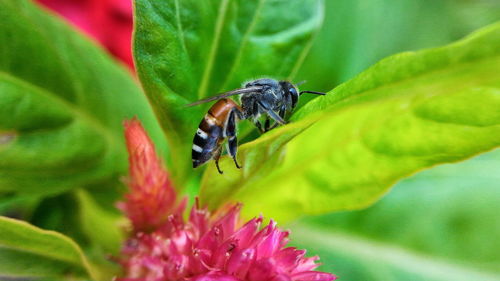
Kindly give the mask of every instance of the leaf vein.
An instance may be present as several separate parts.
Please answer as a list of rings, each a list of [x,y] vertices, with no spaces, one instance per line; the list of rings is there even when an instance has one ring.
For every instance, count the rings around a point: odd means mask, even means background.
[[[181,20],[180,9],[180,5],[179,0],[175,0],[176,16],[176,21],[179,34],[179,39],[181,43],[182,48],[186,55],[190,63],[190,57],[189,57],[185,41],[185,37],[183,28]]]
[[[213,67],[223,27],[226,16],[227,8],[229,0],[222,0],[218,12],[218,16],[216,21],[214,39],[213,39],[208,59],[207,63],[205,67],[199,89],[198,90],[198,97],[201,98],[205,97],[207,92],[208,84]]]
[[[243,51],[250,38],[250,35],[253,31],[258,21],[259,16],[263,6],[266,0],[259,0],[251,21],[246,31],[240,44],[236,54],[235,59],[224,82],[219,90],[221,93],[227,86],[227,84],[231,79],[240,63],[243,53]]]
[[[287,78],[288,81],[290,81],[295,77],[299,70],[301,65],[309,53],[309,52],[313,45],[315,37],[319,34],[320,28],[322,24],[324,15],[324,6],[322,1],[318,1],[318,8],[319,12],[318,13],[322,16],[318,19],[320,22],[316,30],[312,35],[310,40],[309,41],[303,49],[298,58],[296,63],[292,69],[288,77]]]

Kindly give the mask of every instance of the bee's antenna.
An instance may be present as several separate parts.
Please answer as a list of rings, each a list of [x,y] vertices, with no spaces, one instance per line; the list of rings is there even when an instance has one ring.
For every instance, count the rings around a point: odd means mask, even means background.
[[[296,88],[297,87],[307,82],[307,80],[302,80],[304,81],[301,81],[295,84]]]
[[[307,93],[319,95],[326,95],[326,93],[313,91],[302,91],[298,94],[300,95],[304,93]]]

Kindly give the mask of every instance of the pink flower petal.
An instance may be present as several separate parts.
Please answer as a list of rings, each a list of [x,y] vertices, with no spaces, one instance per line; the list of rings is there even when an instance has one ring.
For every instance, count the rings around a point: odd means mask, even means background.
[[[335,280],[338,278],[337,277],[329,273],[320,272],[316,271],[305,271],[307,272],[302,272],[295,274],[292,276],[292,280],[297,281],[328,281]]]
[[[275,268],[274,264],[272,263],[270,259],[260,259],[253,263],[248,273],[248,280],[253,280],[257,281],[262,280],[273,280],[273,276],[275,276],[276,275]]]
[[[211,272],[197,276],[188,279],[186,280],[193,281],[241,281],[236,278],[223,272],[217,271],[215,272]]]
[[[245,249],[236,249],[232,254],[227,263],[226,270],[227,273],[237,277],[241,280],[244,280],[247,275],[248,271],[252,265],[255,259],[256,255],[255,249],[250,248]]]
[[[262,217],[258,217],[260,218],[255,218],[246,223],[245,225],[238,230],[236,232],[233,236],[235,239],[239,241],[239,246],[243,248],[245,248],[249,247],[251,242],[252,242],[254,237],[262,222]]]

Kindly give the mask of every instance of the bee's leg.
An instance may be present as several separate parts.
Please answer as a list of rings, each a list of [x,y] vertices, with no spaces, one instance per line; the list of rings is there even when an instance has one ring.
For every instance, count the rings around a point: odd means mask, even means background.
[[[267,131],[269,131],[277,127],[279,124],[280,123],[276,122],[271,126],[269,127]]]
[[[279,116],[284,119],[285,118],[286,110],[284,106],[280,109],[279,114]],[[277,127],[280,124],[277,122],[275,122],[272,126],[267,129],[267,131],[271,130]]]
[[[286,124],[282,117],[281,117],[275,112],[271,109],[266,107],[265,105],[260,102],[258,102],[259,106],[263,108],[267,115],[273,119],[273,120],[281,125]]]
[[[270,111],[267,111],[267,114],[275,121],[281,125],[283,125],[287,123],[283,120],[284,119],[277,114],[277,113],[272,110],[268,110]]]
[[[241,108],[237,107],[232,110],[235,112],[236,116],[238,119],[239,120],[245,120],[246,118],[244,113]]]
[[[238,109],[234,109],[229,113],[224,130],[225,128],[225,135],[228,139],[227,146],[227,150],[230,156],[232,157],[235,164],[238,169],[242,167],[238,164],[236,157],[237,153],[237,146],[238,146],[236,134],[236,120],[238,112],[237,114],[236,110]]]
[[[261,122],[259,120],[255,120],[253,121],[255,125],[261,134],[265,133],[265,132],[262,127]]]
[[[262,134],[266,131],[263,130],[261,122],[258,120],[257,116],[259,116],[260,115],[259,104],[258,102],[253,102],[252,106],[253,116],[252,121],[259,131],[261,135]]]
[[[219,159],[221,155],[222,149],[222,148],[223,147],[219,146],[214,150],[213,155],[213,159],[215,160],[215,164],[219,173],[222,174],[223,174],[223,171],[220,169],[219,164]]]
[[[238,169],[241,169],[241,167],[238,163],[236,157],[237,149],[237,145],[238,145],[236,136],[234,136],[228,139],[227,148],[235,164]]]
[[[284,119],[285,119],[286,111],[286,106],[284,105],[280,108],[279,115],[279,116],[283,118]]]
[[[286,124],[282,117],[271,109],[267,107],[267,106],[260,102],[257,102],[257,103],[267,115],[268,116],[280,125]],[[266,132],[270,129],[268,128],[263,132]]]
[[[274,126],[271,128],[270,124],[270,120],[267,118],[266,118],[264,127],[264,131],[266,132],[275,127],[276,123],[272,125]]]

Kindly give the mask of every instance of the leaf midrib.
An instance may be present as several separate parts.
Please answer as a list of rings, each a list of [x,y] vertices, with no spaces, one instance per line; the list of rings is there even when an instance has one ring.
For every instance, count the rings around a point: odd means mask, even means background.
[[[179,39],[181,43],[181,46],[186,55],[187,58],[190,62],[190,57],[189,57],[185,41],[185,37],[181,19],[180,12],[180,5],[179,0],[175,0],[176,18],[176,22],[179,35]]]
[[[226,17],[227,8],[229,0],[222,0],[218,10],[218,16],[216,20],[214,39],[213,39],[207,63],[205,67],[198,91],[198,98],[202,98],[206,96],[207,89],[214,63],[217,52],[222,30],[224,26],[224,21]]]
[[[251,21],[243,37],[241,42],[238,47],[235,58],[231,67],[223,83],[221,85],[223,86],[219,89],[219,93],[226,89],[228,83],[235,72],[240,63],[243,53],[244,48],[248,42],[250,35],[253,31],[257,23],[257,20],[259,16],[263,6],[266,0],[258,0],[257,7],[254,13]]]

